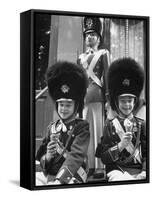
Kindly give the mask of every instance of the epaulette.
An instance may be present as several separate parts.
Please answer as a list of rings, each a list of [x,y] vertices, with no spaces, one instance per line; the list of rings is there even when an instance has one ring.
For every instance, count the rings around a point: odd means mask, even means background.
[[[136,116],[135,115],[136,120],[143,123],[145,120]]]
[[[80,118],[76,118],[75,121],[77,123],[84,122],[88,123],[88,121],[84,119]]]
[[[108,122],[112,122],[116,117],[114,117],[110,119],[107,118],[105,122],[108,123]]]
[[[59,120],[52,122],[50,122],[47,128],[49,130],[51,130],[52,127],[56,125]]]
[[[79,59],[85,58],[83,57],[87,54],[83,53],[81,54],[80,54],[78,59],[81,60]]]
[[[84,121],[82,118],[76,118],[75,121],[77,122]]]

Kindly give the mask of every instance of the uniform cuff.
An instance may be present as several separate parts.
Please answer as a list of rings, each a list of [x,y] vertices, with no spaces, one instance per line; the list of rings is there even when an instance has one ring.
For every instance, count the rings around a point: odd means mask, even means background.
[[[52,160],[49,161],[49,163],[46,159],[46,153],[45,156],[44,154],[40,160],[40,165],[45,175],[49,174],[48,173],[48,169],[51,165]]]
[[[69,170],[67,166],[65,166],[61,168],[58,173],[56,177],[56,179],[57,179],[63,184],[68,184],[71,179],[72,179],[73,175],[70,170]]]
[[[119,155],[120,151],[119,150],[118,145],[114,145],[116,146],[111,147],[108,151],[113,162],[117,161],[119,159]]]
[[[40,160],[40,165],[42,168],[43,169],[47,168],[46,167],[46,156],[44,154]]]
[[[143,161],[142,167],[142,171],[146,171],[146,161]]]

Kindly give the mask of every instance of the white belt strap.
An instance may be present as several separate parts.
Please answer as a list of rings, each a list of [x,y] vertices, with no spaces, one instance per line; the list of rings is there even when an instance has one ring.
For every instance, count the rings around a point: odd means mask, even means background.
[[[107,53],[108,52],[104,49],[102,49],[98,51],[94,56],[91,62],[87,71],[89,77],[91,77],[94,82],[101,87],[103,86],[103,85],[96,75],[94,74],[93,70],[97,62],[101,55],[103,55]]]
[[[121,140],[123,138],[123,134],[125,133],[118,119],[116,118],[112,121],[114,126],[116,130],[116,132],[120,138]],[[139,150],[140,149],[136,148],[134,153],[134,146],[131,141],[128,146],[127,145],[126,150],[131,154],[133,154],[133,152],[136,159],[137,159],[139,163],[141,163],[141,159],[139,154]]]

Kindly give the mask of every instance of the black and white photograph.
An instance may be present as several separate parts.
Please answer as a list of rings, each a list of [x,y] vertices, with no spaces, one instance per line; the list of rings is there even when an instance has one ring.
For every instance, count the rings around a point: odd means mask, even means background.
[[[145,183],[149,183],[149,80],[149,16],[119,15],[100,13],[88,13],[59,11],[39,10],[30,10],[25,12],[21,13],[21,83],[21,95],[24,87],[29,98],[29,102],[26,102],[25,97],[21,97],[21,109],[22,113],[29,109],[29,113],[21,117],[21,166],[20,170],[21,182],[21,186],[31,189],[47,189],[115,185]],[[25,157],[31,156],[29,161],[25,163]],[[24,131],[29,131],[29,134],[25,135]],[[31,119],[27,122],[25,122],[27,118]],[[27,173],[23,172],[27,168]]]

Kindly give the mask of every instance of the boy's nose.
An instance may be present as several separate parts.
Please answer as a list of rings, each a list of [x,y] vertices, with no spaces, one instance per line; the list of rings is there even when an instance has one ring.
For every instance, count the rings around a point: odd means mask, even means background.
[[[131,103],[127,102],[125,104],[128,108],[130,104]]]
[[[86,37],[91,38],[93,36],[90,34]]]
[[[64,106],[60,109],[63,111],[65,111],[66,110],[66,106]]]

